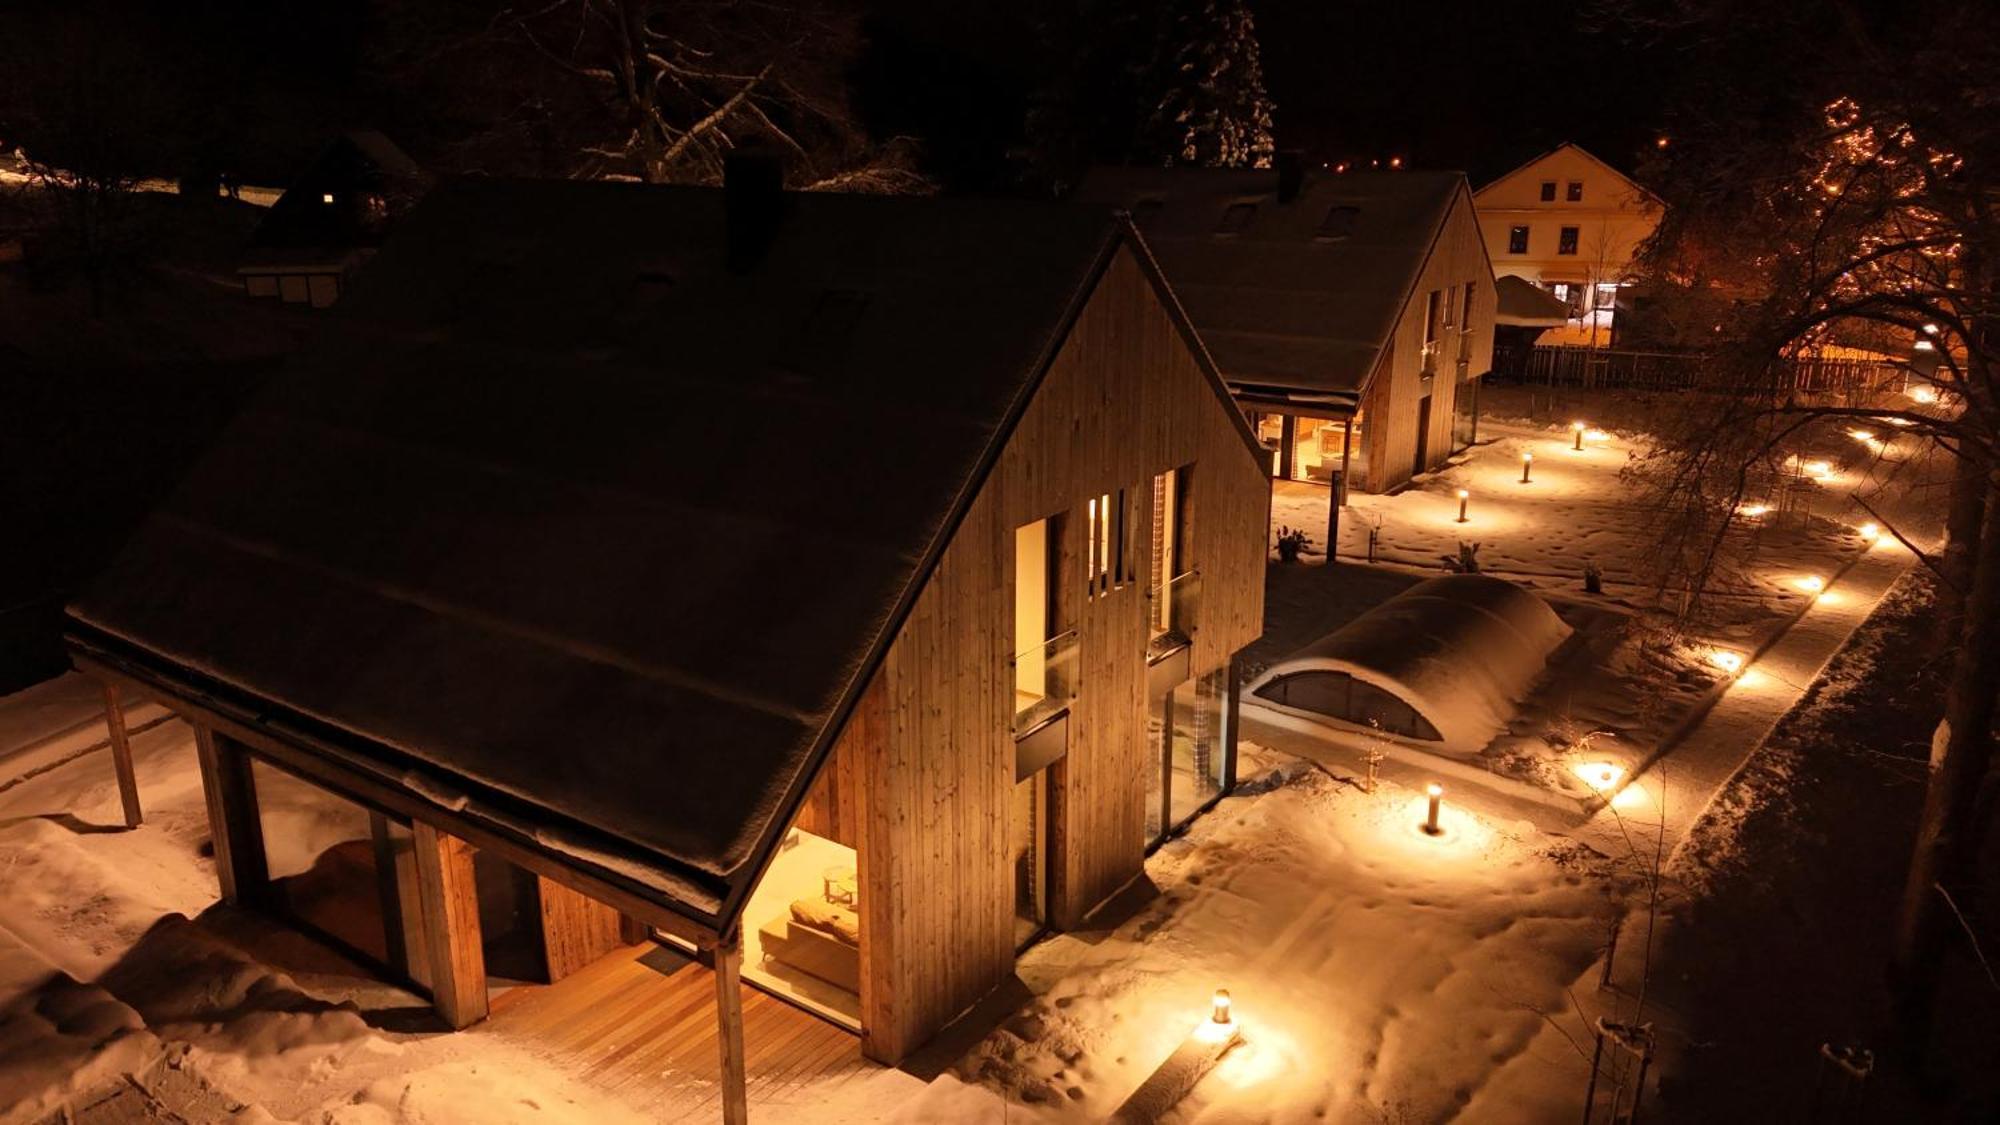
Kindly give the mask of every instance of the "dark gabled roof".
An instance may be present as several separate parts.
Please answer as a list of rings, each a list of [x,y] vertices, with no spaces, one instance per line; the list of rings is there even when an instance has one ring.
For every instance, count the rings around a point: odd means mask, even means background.
[[[1529,327],[1562,327],[1569,320],[1569,306],[1551,293],[1516,275],[1504,275],[1495,280],[1496,308],[1495,323],[1504,326]]]
[[[530,830],[542,844],[636,876],[711,919],[731,910],[833,737],[1125,229],[1109,209],[1041,204],[791,194],[764,258],[738,273],[728,267],[722,191],[603,183],[461,181],[438,188],[406,221],[331,319],[319,344],[267,388],[71,610],[76,644],[234,696],[247,710],[315,722],[419,793]]]
[[[1276,171],[1105,167],[1093,170],[1078,190],[1079,199],[1128,208],[1223,374],[1232,385],[1357,395],[1371,376],[1452,207],[1466,191],[1462,173],[1308,173],[1295,200],[1278,203]]]
[[[285,261],[300,257],[326,257],[326,251],[379,245],[393,219],[408,211],[430,186],[430,177],[387,136],[373,130],[352,130],[333,137],[271,207],[252,235],[248,258],[253,264]]]

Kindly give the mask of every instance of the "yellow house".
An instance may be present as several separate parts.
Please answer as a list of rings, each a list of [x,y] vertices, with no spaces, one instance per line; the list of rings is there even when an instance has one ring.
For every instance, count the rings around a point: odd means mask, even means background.
[[[1487,184],[1473,194],[1480,227],[1496,277],[1519,276],[1553,293],[1571,308],[1568,326],[1543,334],[1544,343],[1610,344],[1621,291],[1632,279],[1634,253],[1659,224],[1663,206],[1659,198],[1610,165],[1575,144],[1567,142]]]

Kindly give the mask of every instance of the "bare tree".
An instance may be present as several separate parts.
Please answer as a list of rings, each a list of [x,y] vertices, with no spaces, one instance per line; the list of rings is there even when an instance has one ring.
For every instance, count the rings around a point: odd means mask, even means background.
[[[1685,323],[1715,322],[1711,382],[1648,471],[1657,495],[1673,517],[1664,553],[1668,578],[1698,595],[1715,584],[1733,545],[1732,522],[1742,502],[1785,471],[1785,453],[1808,438],[1867,419],[1941,451],[1954,461],[1946,550],[1922,561],[1934,570],[1957,633],[1945,720],[1905,890],[1895,956],[1913,1030],[1925,1027],[1944,952],[1960,934],[1949,905],[1971,897],[1972,865],[1991,794],[1992,728],[2000,679],[2000,239],[2000,27],[1986,6],[1927,6],[1894,18],[1923,26],[1921,37],[1890,33],[1842,0],[1818,49],[1800,43],[1799,112],[1753,127],[1734,107],[1692,124],[1666,168],[1670,213],[1645,254],[1650,272]],[[1790,378],[1793,361],[1832,347],[1903,357],[1910,374],[1907,392],[1865,399],[1809,394]],[[1691,26],[1736,15],[1695,1]]]
[[[750,140],[785,151],[793,185],[806,189],[896,193],[929,190],[913,164],[910,141],[901,138],[878,144],[865,135],[849,107],[844,72],[860,43],[856,15],[833,0],[542,0],[502,9],[478,39],[479,50],[498,42],[521,48],[572,84],[586,111],[569,115],[566,123],[580,127],[565,174],[582,178],[629,178],[652,182],[710,183],[719,179],[726,153]]]

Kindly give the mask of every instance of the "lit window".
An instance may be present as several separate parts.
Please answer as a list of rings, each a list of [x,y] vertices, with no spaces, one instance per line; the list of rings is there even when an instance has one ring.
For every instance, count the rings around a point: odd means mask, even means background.
[[[1583,198],[1583,183],[1579,181],[1569,181],[1566,187],[1566,202],[1581,202]]]
[[[1448,329],[1455,327],[1457,302],[1456,297],[1456,286],[1446,292],[1442,308],[1443,327]]]
[[[331,205],[335,202],[335,197],[333,193],[328,192],[322,194],[322,200],[323,204]]]
[[[1540,200],[1544,202],[1554,202],[1556,198],[1556,183],[1552,181],[1541,182],[1540,189]]]
[[[1579,227],[1565,226],[1560,228],[1558,250],[1558,255],[1574,255],[1578,254],[1579,234]]]
[[[1605,309],[1616,308],[1619,285],[1615,283],[1599,283],[1596,288],[1596,304],[1598,308]]]
[[[1525,225],[1518,225],[1510,228],[1508,243],[1508,253],[1513,254],[1524,254],[1528,252],[1529,238],[1529,227]]]
[[[1255,203],[1240,202],[1229,205],[1216,229],[1217,234],[1238,234],[1245,230],[1253,217],[1256,207]]]
[[[1116,492],[1101,494],[1087,502],[1088,547],[1087,552],[1087,589],[1093,598],[1108,592],[1125,581],[1125,491],[1119,488]]]
[[[1423,367],[1426,372],[1432,370],[1438,349],[1438,333],[1440,317],[1441,291],[1431,290],[1427,296],[1422,351]]]

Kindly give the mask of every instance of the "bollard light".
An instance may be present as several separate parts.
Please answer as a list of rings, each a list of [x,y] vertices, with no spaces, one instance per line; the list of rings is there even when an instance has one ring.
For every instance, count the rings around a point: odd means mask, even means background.
[[[1584,447],[1583,443],[1587,426],[1584,421],[1579,420],[1573,422],[1571,426],[1574,442],[1573,447],[1574,451],[1582,451]]]
[[[1526,484],[1531,482],[1531,468],[1533,460],[1533,456],[1532,452],[1522,452],[1522,470],[1521,483]]]
[[[1469,522],[1467,512],[1469,497],[1469,491],[1465,489],[1457,489],[1458,509],[1457,523]]]
[[[1868,522],[1858,527],[1858,534],[1866,541],[1871,543],[1879,539],[1882,530],[1876,523]]]
[[[1428,803],[1427,819],[1422,829],[1425,833],[1433,836],[1440,835],[1439,817],[1441,800],[1443,789],[1439,783],[1429,783],[1426,788]]]
[[[1239,1029],[1234,1017],[1231,998],[1227,988],[1217,988],[1213,993],[1210,1017],[1197,1026],[1193,1037],[1198,1041],[1211,1046],[1228,1043],[1235,1039]]]
[[[1797,584],[1800,589],[1816,596],[1825,589],[1826,581],[1819,575],[1808,575],[1797,580]]]
[[[1931,404],[1936,402],[1938,397],[1935,389],[1929,386],[1920,385],[1910,389],[1908,393],[1912,400],[1920,404]]]
[[[1733,675],[1743,668],[1743,656],[1735,652],[1724,650],[1715,650],[1710,655],[1709,659],[1712,664],[1726,673]]]
[[[1740,514],[1747,518],[1755,519],[1767,514],[1770,509],[1769,505],[1761,503],[1744,504],[1739,510]]]

